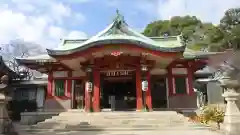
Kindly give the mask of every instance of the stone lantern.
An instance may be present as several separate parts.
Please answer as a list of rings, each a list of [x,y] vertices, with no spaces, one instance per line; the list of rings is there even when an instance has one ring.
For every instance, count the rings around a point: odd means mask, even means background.
[[[222,78],[220,79],[219,80],[221,86],[226,89],[224,92],[223,96],[227,102],[225,112],[224,120],[223,125],[227,135],[238,135],[240,132],[240,112],[239,110],[237,101],[239,100],[240,78],[239,79],[240,68],[238,67],[240,60],[238,60],[237,51],[231,58],[230,56],[230,60],[223,62],[225,63],[221,65]]]

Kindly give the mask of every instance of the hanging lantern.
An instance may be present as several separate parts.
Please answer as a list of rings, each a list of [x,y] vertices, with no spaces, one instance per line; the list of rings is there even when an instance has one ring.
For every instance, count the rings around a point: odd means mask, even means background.
[[[148,81],[142,81],[142,91],[147,91],[148,89]]]
[[[87,82],[86,84],[86,88],[87,92],[92,92],[92,83],[91,82]]]

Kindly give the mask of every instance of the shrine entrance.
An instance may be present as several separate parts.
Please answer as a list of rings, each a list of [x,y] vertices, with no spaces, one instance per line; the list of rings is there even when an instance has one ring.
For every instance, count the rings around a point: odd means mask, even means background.
[[[101,75],[100,99],[100,103],[101,109],[108,109],[112,111],[131,111],[129,110],[135,111],[136,109],[136,90],[135,71],[133,70],[120,70],[116,71],[110,71],[102,72]]]

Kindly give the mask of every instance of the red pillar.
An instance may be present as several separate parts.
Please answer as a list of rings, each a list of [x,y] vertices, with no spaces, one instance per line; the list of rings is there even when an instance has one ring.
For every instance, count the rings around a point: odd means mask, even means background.
[[[65,80],[67,81],[66,84],[67,82],[67,86],[66,97],[70,99],[71,98],[72,86],[72,80],[70,79]],[[68,77],[72,77],[72,73],[70,70],[68,73]]]
[[[85,110],[86,112],[90,112],[90,99],[89,92],[87,90],[87,81],[85,81]]]
[[[94,86],[93,90],[94,88],[93,93],[94,94],[93,97],[94,97],[93,106],[94,112],[99,112],[100,110],[100,72],[96,70],[95,70],[93,74],[94,80],[93,78],[94,82],[93,80],[94,84]]]
[[[53,73],[51,72],[49,72],[48,76],[48,80],[47,93],[47,98],[49,98],[53,97]]]
[[[152,102],[151,89],[151,83],[150,78],[151,80],[150,76],[150,72],[148,70],[147,74],[148,88],[148,90],[146,92],[146,98],[145,96],[146,100],[146,104],[150,112],[151,110],[152,112]]]
[[[136,109],[137,111],[141,111],[143,107],[142,95],[141,84],[141,77],[140,70],[139,66],[136,70]]]
[[[193,94],[193,72],[191,67],[188,67],[187,70],[188,70],[187,74],[188,80],[188,94],[191,95]]]

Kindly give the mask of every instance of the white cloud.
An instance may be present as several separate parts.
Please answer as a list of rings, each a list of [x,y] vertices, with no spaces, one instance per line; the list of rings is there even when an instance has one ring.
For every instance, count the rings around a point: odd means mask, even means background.
[[[86,39],[87,37],[87,36],[84,32],[76,31],[71,31],[66,38],[69,39]]]
[[[196,16],[204,21],[211,22],[212,22],[215,24],[219,23],[219,20],[223,17],[224,13],[227,9],[232,8],[240,7],[240,3],[239,0],[201,0],[195,1],[197,0],[166,0],[168,1],[159,0],[158,5],[157,13],[158,11],[159,18],[164,19],[168,19],[173,16],[191,15]]]
[[[77,37],[82,36],[87,37],[83,32],[78,32],[75,30],[68,30],[65,25],[70,25],[68,21],[70,18],[72,22],[77,21],[79,25],[85,21],[85,16],[79,12],[75,12],[66,4],[61,3],[61,1],[49,0],[34,1],[30,0],[14,0],[10,1],[6,0],[0,1],[0,19],[1,17],[0,26],[0,44],[4,44],[16,39],[20,39],[29,42],[33,42],[41,45],[45,48],[52,48],[57,46],[61,38],[67,37],[70,35],[74,35]]]

